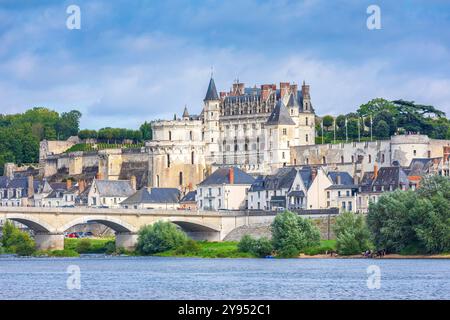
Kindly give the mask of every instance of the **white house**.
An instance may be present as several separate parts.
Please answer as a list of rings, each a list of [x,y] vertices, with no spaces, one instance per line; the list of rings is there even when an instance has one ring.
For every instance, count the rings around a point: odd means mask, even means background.
[[[116,208],[120,207],[120,203],[135,193],[136,191],[133,187],[131,181],[127,180],[98,180],[94,179],[88,194],[88,207],[103,207]]]
[[[223,168],[219,168],[198,185],[197,194],[197,205],[200,210],[241,210],[247,208],[247,192],[254,181],[253,177],[236,167]]]

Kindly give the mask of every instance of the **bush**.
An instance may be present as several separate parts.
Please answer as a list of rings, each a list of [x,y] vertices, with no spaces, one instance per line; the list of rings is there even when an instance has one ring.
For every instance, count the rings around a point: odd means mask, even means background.
[[[110,255],[116,252],[116,250],[115,241],[110,241],[106,242],[104,247],[105,249],[105,253],[109,255]]]
[[[180,255],[193,254],[198,253],[201,249],[200,245],[195,241],[191,239],[188,239],[183,245],[179,247],[175,250],[175,254]]]
[[[48,256],[53,257],[78,257],[79,255],[80,254],[76,251],[68,249],[63,249],[65,250],[55,250],[48,252]]]
[[[251,236],[247,234],[241,238],[241,239],[238,244],[238,250],[242,252],[251,253],[254,247],[255,243],[255,239]]]
[[[252,254],[259,257],[265,257],[271,255],[273,250],[273,246],[271,241],[267,238],[263,237],[254,241],[254,245],[251,251]]]
[[[174,224],[169,222],[160,221],[150,225],[146,226],[142,228],[139,232],[138,238],[137,249],[141,254],[151,254],[163,252],[168,250],[175,249],[181,246],[186,242],[187,238],[184,232],[177,228]]]
[[[272,242],[268,238],[264,237],[255,240],[252,236],[248,235],[244,235],[238,244],[238,249],[240,252],[249,253],[255,256],[260,257],[264,257],[272,254],[273,248]]]
[[[376,203],[370,203],[367,218],[368,226],[373,235],[376,246],[389,252],[441,253],[450,251],[450,180],[439,176],[424,177],[417,192],[398,190],[394,192],[383,194]]]
[[[76,251],[79,253],[87,253],[90,251],[91,247],[91,241],[88,239],[81,239],[78,243],[76,247]]]
[[[3,228],[2,244],[6,252],[13,253],[23,256],[27,256],[32,255],[35,251],[35,243],[28,233],[20,230],[10,221],[6,221]]]
[[[336,236],[336,248],[339,254],[346,255],[358,254],[369,249],[373,249],[373,246],[370,241],[370,232],[366,225],[364,217],[350,212],[344,212],[336,218],[334,229]]]
[[[305,249],[305,248],[319,245],[320,241],[320,230],[308,219],[303,218],[295,213],[289,211],[285,211],[275,217],[274,221],[271,226],[273,246],[276,251],[281,255],[285,257],[290,257],[297,256],[301,250]]]

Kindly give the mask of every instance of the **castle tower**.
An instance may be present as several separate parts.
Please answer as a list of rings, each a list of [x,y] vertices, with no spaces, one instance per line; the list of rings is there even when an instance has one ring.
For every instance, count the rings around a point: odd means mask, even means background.
[[[284,105],[283,101],[280,99],[273,110],[265,125],[266,147],[266,154],[267,164],[271,172],[273,172],[278,168],[289,165],[290,161],[290,144],[294,140],[296,124],[289,114],[288,108]]]
[[[206,95],[204,100],[203,117],[204,122],[203,129],[203,139],[205,143],[206,147],[206,161],[209,163],[214,163],[219,155],[219,148],[220,130],[219,126],[220,108],[220,99],[218,95],[213,77],[211,77]]]
[[[296,143],[298,145],[310,145],[315,144],[315,116],[314,109],[311,103],[310,90],[310,86],[305,84],[305,81],[303,81],[301,92],[302,92],[301,103],[301,107],[298,117],[298,136],[297,134],[298,140]]]

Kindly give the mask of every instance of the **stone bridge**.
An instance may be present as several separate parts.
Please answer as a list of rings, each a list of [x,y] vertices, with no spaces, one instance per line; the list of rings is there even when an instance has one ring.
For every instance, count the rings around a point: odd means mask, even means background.
[[[116,235],[116,247],[121,247],[129,249],[134,247],[137,241],[137,232],[143,226],[152,224],[157,221],[170,221],[176,224],[192,238],[198,240],[220,241],[224,239],[227,234],[236,228],[245,225],[250,225],[266,223],[273,221],[275,215],[271,214],[240,212],[221,212],[145,209],[121,209],[77,207],[73,208],[22,207],[0,207],[0,220],[7,219],[21,223],[34,231],[37,248],[43,250],[60,250],[64,248],[64,232],[73,226],[90,222],[96,222],[107,226],[114,230]]]

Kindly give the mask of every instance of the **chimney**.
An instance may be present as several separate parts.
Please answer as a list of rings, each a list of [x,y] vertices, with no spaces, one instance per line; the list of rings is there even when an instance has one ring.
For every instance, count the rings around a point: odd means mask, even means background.
[[[290,87],[290,92],[296,96],[298,95],[298,85],[296,84],[292,84]]]
[[[309,92],[310,88],[310,86],[305,84],[305,81],[303,81],[302,90],[302,94],[303,98],[309,98],[310,96]]]
[[[226,97],[227,95],[227,93],[225,92],[220,92],[220,98],[222,99]]]
[[[30,174],[27,178],[27,196],[30,197],[28,198],[33,197],[34,193],[34,177],[31,175]]]
[[[281,82],[280,85],[280,95],[281,99],[288,94],[289,94],[290,88],[290,83],[288,82]]]
[[[375,162],[373,171],[374,173],[374,180],[377,178],[378,174],[378,167],[376,163]]]
[[[234,184],[234,168],[232,167],[230,168],[229,169],[229,184]]]
[[[83,180],[79,180],[78,183],[78,187],[80,195],[83,191],[84,193],[85,187],[85,181]]]
[[[188,185],[188,190],[191,191],[193,190],[193,186],[191,181]]]
[[[136,180],[136,176],[132,175],[130,179],[130,182],[133,190],[135,191],[137,190],[136,186],[137,188]]]
[[[67,179],[66,182],[66,189],[68,190],[72,188],[72,181],[71,179]]]
[[[311,181],[315,181],[314,180],[317,175],[317,168],[313,167],[311,170]]]
[[[96,174],[96,179],[99,180],[103,180],[103,174],[99,172]]]
[[[272,85],[266,84],[265,85],[261,85],[261,99],[262,101],[266,101],[268,98],[270,94],[272,87]]]

